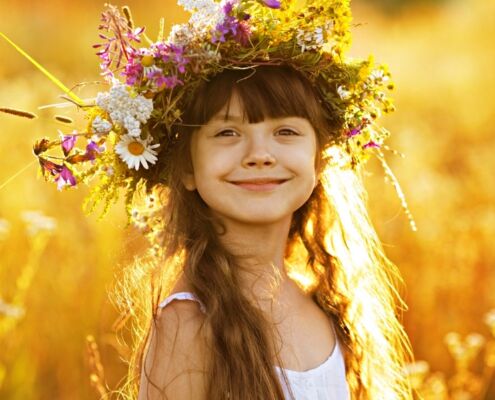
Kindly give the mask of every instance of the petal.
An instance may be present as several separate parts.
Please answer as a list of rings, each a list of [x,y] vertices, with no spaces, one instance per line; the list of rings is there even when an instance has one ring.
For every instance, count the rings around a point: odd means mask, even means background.
[[[143,165],[145,169],[148,169],[148,164],[145,157],[140,157],[140,161],[142,165]]]
[[[281,1],[279,0],[263,0],[264,4],[268,7],[276,9],[280,8],[281,4]]]

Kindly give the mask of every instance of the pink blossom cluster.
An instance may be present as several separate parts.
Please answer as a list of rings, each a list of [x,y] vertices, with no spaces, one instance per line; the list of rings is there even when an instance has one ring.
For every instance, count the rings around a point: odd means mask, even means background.
[[[165,87],[170,88],[183,84],[178,75],[185,73],[187,64],[189,63],[189,59],[184,55],[184,46],[162,43],[164,42],[157,42],[152,45],[150,49],[138,49],[132,50],[129,54],[129,61],[121,75],[126,76],[126,84],[132,86],[146,78],[152,88],[161,88]],[[143,65],[143,56],[149,56],[153,57],[152,65],[147,67]],[[164,74],[164,69],[169,69],[174,72],[168,75]]]

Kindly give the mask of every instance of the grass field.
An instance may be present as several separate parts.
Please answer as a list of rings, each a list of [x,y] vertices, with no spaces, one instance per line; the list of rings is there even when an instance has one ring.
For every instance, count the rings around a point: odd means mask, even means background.
[[[403,294],[409,306],[404,322],[418,361],[425,361],[411,367],[414,381],[428,399],[495,399],[494,383],[490,389],[495,363],[495,315],[488,313],[495,308],[495,252],[492,247],[495,235],[495,51],[492,42],[495,35],[495,2],[486,0],[445,1],[429,7],[426,2],[382,14],[375,4],[363,0],[352,3],[355,17],[353,56],[365,57],[370,53],[390,66],[396,85],[394,97],[397,111],[382,121],[393,134],[389,145],[406,156],[388,158],[402,186],[419,229],[412,233],[391,185],[384,182],[378,166],[371,162],[367,182],[372,216],[390,258],[400,267],[408,290]],[[144,249],[145,242],[133,228],[125,229],[124,207],[115,207],[104,221],[97,221],[96,216],[85,217],[80,205],[87,192],[86,187],[61,193],[37,176],[37,165],[31,151],[34,140],[44,135],[55,137],[58,129],[69,129],[52,118],[61,110],[37,110],[38,105],[60,102],[58,89],[4,42],[0,40],[0,105],[37,112],[39,119],[27,120],[0,113],[0,351],[0,399],[96,399],[99,393],[91,386],[87,336],[93,335],[99,348],[107,386],[115,389],[125,374],[122,350],[111,328],[117,314],[106,295],[120,269]],[[97,1],[24,1],[0,2],[1,29],[68,86],[99,79],[98,59],[90,46],[98,40],[96,31],[103,2]],[[156,37],[159,16],[164,15],[167,27],[187,16],[170,1],[114,1],[131,6],[137,25],[146,25],[149,36]],[[99,89],[95,84],[80,90],[80,96],[89,96]]]

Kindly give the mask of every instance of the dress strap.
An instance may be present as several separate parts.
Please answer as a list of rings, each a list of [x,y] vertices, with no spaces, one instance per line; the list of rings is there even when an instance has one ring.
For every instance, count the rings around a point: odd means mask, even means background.
[[[190,292],[177,292],[172,294],[163,300],[159,305],[160,308],[163,308],[173,301],[176,300],[186,300],[195,301],[199,303],[201,311],[206,314],[206,309],[204,305],[197,297],[194,293]]]

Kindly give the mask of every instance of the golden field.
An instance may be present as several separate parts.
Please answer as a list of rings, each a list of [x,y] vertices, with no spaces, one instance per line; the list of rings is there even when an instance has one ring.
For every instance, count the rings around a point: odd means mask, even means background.
[[[403,317],[418,363],[410,368],[413,382],[426,399],[495,400],[495,313],[489,314],[495,307],[495,110],[495,2],[491,0],[444,1],[428,7],[427,2],[416,2],[395,12],[382,12],[374,2],[356,0],[353,4],[355,26],[352,56],[365,58],[370,53],[390,66],[396,86],[394,95],[397,111],[382,121],[393,134],[389,145],[405,155],[404,159],[389,153],[389,162],[401,184],[419,230],[412,232],[391,184],[384,182],[379,166],[371,161],[366,182],[370,193],[369,208],[388,255],[400,267],[405,283],[404,297],[409,308]],[[115,390],[125,373],[122,348],[112,328],[118,313],[106,296],[123,266],[144,250],[145,240],[132,228],[124,229],[126,222],[122,202],[102,221],[84,215],[80,207],[88,188],[58,192],[55,186],[37,178],[38,165],[31,151],[34,141],[43,136],[56,137],[58,128],[67,132],[68,128],[52,119],[55,114],[63,114],[63,110],[36,109],[40,105],[60,102],[60,90],[4,41],[0,40],[0,105],[36,112],[40,118],[31,121],[0,113],[0,383],[0,399],[97,399],[99,393],[90,383],[91,366],[87,337],[91,334],[99,348],[106,386]],[[99,80],[99,61],[91,45],[97,42],[97,25],[104,2],[47,0],[0,1],[1,30],[68,86]],[[159,17],[165,16],[166,28],[188,16],[171,1],[130,1],[112,3],[131,6],[137,26],[146,25],[149,37],[156,37]],[[97,84],[77,91],[80,96],[94,96]]]

